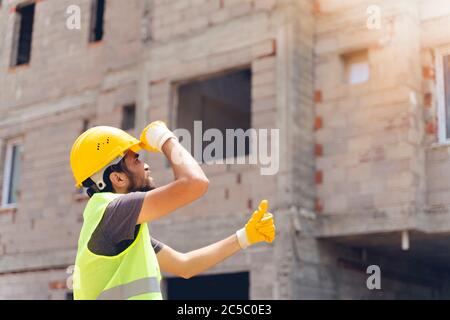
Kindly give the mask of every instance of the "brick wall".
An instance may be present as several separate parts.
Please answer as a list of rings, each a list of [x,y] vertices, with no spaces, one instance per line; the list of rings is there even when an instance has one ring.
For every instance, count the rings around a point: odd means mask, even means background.
[[[420,120],[419,109],[410,102],[410,95],[421,88],[418,78],[413,72],[419,72],[418,39],[412,35],[417,33],[416,21],[406,13],[397,13],[389,16],[390,4],[383,2],[383,18],[393,22],[392,44],[383,47],[378,44],[379,32],[367,29],[365,21],[367,16],[363,14],[356,15],[356,11],[365,12],[369,2],[360,1],[351,10],[335,9],[331,15],[325,14],[319,15],[317,21],[316,72],[316,121],[320,122],[316,129],[316,141],[322,150],[317,160],[317,171],[318,197],[322,199],[324,211],[328,214],[343,214],[353,211],[376,209],[396,210],[403,206],[415,205],[423,177],[423,161],[416,158],[421,143]],[[346,84],[343,80],[343,67],[340,55],[360,49],[367,49],[370,68],[370,80],[364,83],[354,85]],[[404,9],[410,9],[404,4]],[[351,36],[356,33],[360,36]]]
[[[336,244],[335,239],[317,240],[327,232],[334,235],[361,234],[369,240],[371,231],[384,232],[420,225],[411,215],[420,217],[426,209],[447,206],[449,185],[446,181],[449,154],[446,146],[437,146],[437,103],[434,73],[434,50],[450,41],[442,31],[450,22],[448,13],[434,10],[439,1],[377,1],[383,10],[382,30],[367,30],[366,23],[368,1],[246,0],[137,0],[129,1],[111,0],[106,3],[104,40],[96,44],[88,44],[89,1],[42,0],[36,6],[32,59],[29,66],[10,68],[13,14],[10,9],[21,1],[4,4],[0,12],[0,75],[0,163],[3,169],[5,145],[9,138],[20,136],[24,141],[23,191],[17,210],[0,210],[0,298],[63,299],[64,293],[65,268],[73,263],[85,200],[76,193],[69,166],[69,154],[73,141],[81,133],[84,118],[93,124],[120,126],[121,106],[135,102],[137,109],[135,136],[150,121],[162,119],[174,129],[177,87],[186,82],[242,68],[250,68],[252,73],[252,127],[280,129],[280,147],[279,171],[275,176],[261,176],[258,165],[228,165],[202,166],[211,182],[207,196],[151,225],[151,234],[179,251],[193,250],[226,237],[242,226],[262,198],[268,198],[276,215],[277,241],[270,245],[258,245],[236,255],[207,273],[250,271],[250,298],[272,299],[440,297],[448,295],[446,289],[438,290],[435,278],[414,276],[414,264],[405,262],[393,265],[383,252],[369,253],[370,260],[363,260],[350,245]],[[371,72],[369,82],[352,86],[342,82],[342,54],[367,49]],[[403,275],[394,272],[386,279],[383,293],[368,292],[365,283],[367,276],[361,267],[376,262],[389,269],[402,270]],[[158,185],[173,179],[162,155],[147,154],[143,157],[150,165]],[[82,30],[65,29],[65,10],[72,3],[82,8]],[[444,213],[439,220],[425,219],[427,227],[446,231],[450,227]],[[382,216],[374,226],[366,222],[375,215]],[[436,272],[435,268],[423,265],[424,275]]]

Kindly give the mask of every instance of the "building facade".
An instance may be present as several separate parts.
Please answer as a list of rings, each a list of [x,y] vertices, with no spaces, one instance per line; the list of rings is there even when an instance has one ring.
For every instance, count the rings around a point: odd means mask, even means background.
[[[270,175],[261,175],[261,165],[246,162],[248,150],[230,156],[245,163],[202,164],[211,184],[205,197],[149,226],[153,236],[175,249],[186,252],[220,240],[243,226],[261,199],[268,198],[277,226],[277,240],[272,244],[259,244],[237,254],[200,277],[184,281],[166,275],[164,295],[168,298],[184,297],[215,298],[210,292],[221,291],[222,297],[260,299],[359,299],[446,298],[450,297],[450,169],[449,137],[450,75],[450,8],[450,0],[152,0],[43,0],[39,1],[3,0],[0,7],[0,177],[1,188],[0,231],[0,299],[70,299],[69,284],[87,195],[75,189],[69,162],[70,149],[76,137],[89,127],[100,125],[118,126],[137,136],[150,121],[165,120],[172,129],[183,127],[193,130],[193,121],[201,120],[204,128],[279,129],[277,172]],[[144,154],[159,185],[174,179],[163,155]],[[373,265],[381,274],[381,289],[368,289]]]

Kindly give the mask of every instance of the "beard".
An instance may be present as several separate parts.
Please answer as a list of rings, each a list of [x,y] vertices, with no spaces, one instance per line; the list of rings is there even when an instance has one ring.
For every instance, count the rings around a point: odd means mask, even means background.
[[[128,187],[128,192],[147,192],[156,189],[156,185],[151,177],[146,177],[142,183],[142,179],[137,179],[139,178],[133,175],[129,176],[130,184],[129,189]]]
[[[138,191],[144,192],[151,191],[157,188],[156,187],[156,186],[151,178],[148,178],[147,180],[146,178],[146,182],[143,187],[141,187]]]

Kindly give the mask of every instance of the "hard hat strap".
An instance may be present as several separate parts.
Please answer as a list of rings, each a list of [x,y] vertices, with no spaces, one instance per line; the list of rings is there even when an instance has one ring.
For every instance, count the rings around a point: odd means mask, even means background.
[[[95,184],[96,184],[97,188],[101,191],[105,189],[107,185],[106,184],[104,181],[104,174],[107,168],[113,165],[115,165],[119,163],[123,158],[124,157],[120,156],[116,158],[107,165],[97,172],[90,177]]]

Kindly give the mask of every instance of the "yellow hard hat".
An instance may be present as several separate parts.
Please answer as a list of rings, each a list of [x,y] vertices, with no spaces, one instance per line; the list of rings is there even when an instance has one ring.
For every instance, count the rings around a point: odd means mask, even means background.
[[[122,130],[117,128],[106,126],[99,126],[88,129],[77,138],[72,147],[70,157],[70,161],[72,172],[76,182],[76,187],[79,189],[84,181],[108,166],[119,157],[123,157],[129,149],[136,152],[142,149],[142,145],[141,141]]]

